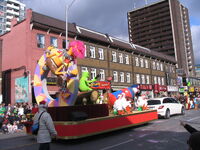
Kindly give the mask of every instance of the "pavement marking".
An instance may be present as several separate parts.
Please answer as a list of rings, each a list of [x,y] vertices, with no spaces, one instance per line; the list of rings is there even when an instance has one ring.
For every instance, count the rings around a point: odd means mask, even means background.
[[[181,141],[174,138],[171,139],[177,142],[182,144],[187,145],[186,142]]]
[[[105,147],[99,150],[107,150],[121,145],[134,141],[135,140],[132,139],[125,141],[111,146]]]
[[[4,149],[0,149],[3,150],[16,150],[18,148],[22,148],[23,147],[33,145],[38,143],[34,142],[32,143],[26,144],[13,147]]]
[[[200,117],[194,117],[196,118],[192,118],[186,121],[190,121],[195,120],[200,118]]]

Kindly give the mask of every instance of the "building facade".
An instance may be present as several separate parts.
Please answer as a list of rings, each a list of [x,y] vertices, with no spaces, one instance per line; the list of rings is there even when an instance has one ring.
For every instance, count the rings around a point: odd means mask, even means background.
[[[161,0],[159,1],[141,8],[135,9],[129,12],[128,13],[128,20],[129,38],[130,42],[143,46],[155,51],[174,57],[177,62],[177,68],[183,71],[185,76],[195,76],[194,59],[193,48],[192,43],[190,26],[189,19],[188,9],[181,4],[178,0]]]
[[[11,20],[14,16],[17,20],[18,21],[22,21],[24,18],[25,20],[26,5],[22,3],[17,0],[0,0],[0,34],[2,34],[8,31],[10,31],[11,27]]]
[[[76,40],[84,41],[86,48],[85,59],[78,60],[78,68],[80,75],[84,71],[89,71],[92,79],[98,74],[100,74],[100,81],[106,81],[108,77],[114,77],[111,83],[113,91],[128,87],[134,84],[140,84],[140,89],[150,97],[156,96],[162,93],[167,94],[167,86],[176,86],[176,62],[174,58],[151,50],[147,48],[138,45],[123,41],[114,37],[84,28],[74,24],[69,23],[68,26],[69,41]],[[32,90],[32,82],[36,65],[40,57],[44,54],[44,50],[51,44],[60,49],[65,48],[66,41],[65,38],[65,22],[60,20],[37,13],[27,9],[27,15],[26,19],[19,23],[14,20],[11,21],[11,31],[6,33],[0,37],[2,41],[1,48],[2,46],[2,75],[3,81],[2,85],[3,101],[7,103],[16,103],[18,82],[27,79],[27,83],[28,85],[26,91],[30,103],[34,97]],[[49,94],[53,96],[56,92],[57,88],[56,86],[48,85]],[[53,75],[49,74],[47,78],[54,79]]]

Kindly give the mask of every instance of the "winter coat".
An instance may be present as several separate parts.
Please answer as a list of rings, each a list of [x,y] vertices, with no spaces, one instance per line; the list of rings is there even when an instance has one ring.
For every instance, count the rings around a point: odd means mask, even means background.
[[[39,124],[40,122],[39,130],[37,136],[37,143],[50,143],[51,141],[51,136],[56,136],[57,134],[57,133],[54,126],[52,119],[49,113],[48,114],[46,108],[42,107],[39,106],[39,112],[36,113],[34,117],[34,124],[39,118],[40,114],[44,111],[45,111],[42,115],[40,119],[40,120]]]

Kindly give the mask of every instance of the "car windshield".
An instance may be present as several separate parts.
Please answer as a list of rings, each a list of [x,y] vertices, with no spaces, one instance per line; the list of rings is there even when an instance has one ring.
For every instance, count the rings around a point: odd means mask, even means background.
[[[148,105],[157,105],[161,104],[161,101],[159,100],[149,100],[147,101]]]

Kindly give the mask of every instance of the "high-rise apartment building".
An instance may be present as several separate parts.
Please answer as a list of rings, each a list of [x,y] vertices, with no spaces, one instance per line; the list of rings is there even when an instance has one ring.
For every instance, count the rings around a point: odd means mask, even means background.
[[[129,12],[128,13],[128,20],[129,38],[130,42],[146,47],[154,51],[160,52],[172,56],[174,56],[177,62],[177,68],[183,71],[186,76],[195,76],[194,58],[192,42],[190,26],[189,20],[188,9],[181,4],[178,0],[162,0],[145,6],[141,8],[137,8]]]
[[[11,27],[11,19],[14,17],[19,21],[23,20],[25,17],[25,13],[26,5],[20,2],[21,1],[13,0],[0,0],[0,34],[2,34],[6,32],[6,31],[10,31]]]

